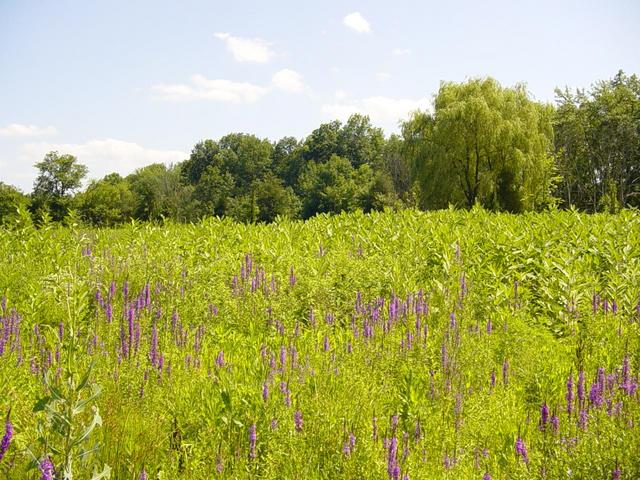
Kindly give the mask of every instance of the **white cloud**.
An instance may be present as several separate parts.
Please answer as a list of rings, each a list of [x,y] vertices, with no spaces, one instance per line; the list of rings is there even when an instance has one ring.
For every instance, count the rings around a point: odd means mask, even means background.
[[[38,136],[53,135],[57,133],[56,128],[52,126],[40,127],[33,125],[25,125],[13,123],[4,127],[0,127],[0,136],[13,137],[27,137]]]
[[[222,102],[243,103],[252,103],[257,101],[267,92],[267,88],[245,82],[234,82],[229,80],[219,79],[208,79],[201,75],[194,75],[191,79],[191,84],[158,84],[151,87],[155,99],[165,101],[182,101],[205,100]]]
[[[412,50],[408,48],[395,48],[394,50],[393,48],[392,54],[395,56],[407,56],[412,54]]]
[[[339,89],[334,93],[334,97],[338,100],[343,100],[348,96],[347,92],[341,89]]]
[[[321,107],[323,114],[334,119],[346,120],[352,113],[359,113],[364,115],[368,115],[373,123],[377,124],[390,131],[397,131],[398,122],[407,118],[411,112],[419,109],[423,110],[430,109],[430,102],[428,98],[412,99],[384,97],[380,96],[375,96],[349,102],[345,103],[338,103],[326,104]]]
[[[272,84],[277,88],[286,92],[293,93],[298,93],[303,91],[305,87],[301,75],[295,71],[290,69],[283,69],[274,74],[272,78]]]
[[[262,39],[256,38],[250,38],[236,37],[228,33],[223,32],[215,33],[215,37],[221,40],[225,43],[227,48],[238,62],[243,62],[266,63],[274,57],[275,53],[271,48],[272,44]]]
[[[349,28],[359,33],[371,33],[371,28],[369,22],[358,12],[354,12],[347,15],[343,18],[343,24]]]
[[[79,163],[86,165],[89,169],[89,178],[100,178],[109,173],[115,172],[125,175],[131,173],[136,169],[154,163],[162,163],[166,164],[178,162],[188,158],[188,153],[175,150],[158,150],[144,147],[134,143],[112,139],[96,139],[78,144],[63,144],[40,142],[23,145],[21,155],[21,164],[31,166],[42,159],[46,153],[53,150],[66,154],[72,154],[78,158]],[[32,175],[35,179],[35,170]]]

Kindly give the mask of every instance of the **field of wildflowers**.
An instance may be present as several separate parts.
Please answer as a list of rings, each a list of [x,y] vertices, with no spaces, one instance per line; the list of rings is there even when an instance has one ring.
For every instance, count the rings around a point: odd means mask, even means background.
[[[640,394],[637,387],[640,364],[640,214],[628,211],[615,215],[583,215],[570,211],[516,216],[473,211],[375,213],[316,217],[306,222],[281,221],[270,225],[243,225],[215,219],[196,225],[131,225],[116,229],[88,230],[78,226],[34,228],[26,219],[17,229],[0,231],[0,415],[0,479],[211,479],[215,478],[316,479],[640,479]]]

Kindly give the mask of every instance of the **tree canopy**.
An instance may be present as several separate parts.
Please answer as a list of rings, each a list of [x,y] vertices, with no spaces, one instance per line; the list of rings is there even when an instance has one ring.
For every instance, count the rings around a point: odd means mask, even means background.
[[[552,152],[553,138],[552,121],[553,107],[531,100],[523,85],[503,89],[494,79],[471,79],[461,84],[443,82],[434,100],[434,113],[417,112],[403,127],[406,146],[405,151],[422,186],[423,204],[430,208],[441,208],[449,204],[471,207],[477,203],[487,208],[515,212],[539,208],[550,202],[554,177]]]
[[[354,114],[345,123],[337,120],[322,124],[303,139],[287,136],[275,141],[245,133],[230,133],[218,139],[203,139],[195,144],[186,160],[173,166],[157,163],[140,168],[124,178],[115,173],[91,182],[80,192],[87,170],[74,156],[51,151],[36,166],[38,174],[31,194],[25,195],[13,187],[0,183],[0,223],[11,223],[19,217],[19,209],[29,208],[36,221],[44,216],[60,222],[74,208],[85,222],[98,226],[114,226],[133,218],[148,221],[163,220],[194,221],[211,216],[226,216],[242,222],[270,222],[280,217],[307,218],[320,213],[336,213],[358,209],[366,212],[388,208],[419,207],[425,209],[483,207],[494,211],[523,212],[555,206],[592,211],[614,211],[627,207],[640,207],[640,79],[618,72],[612,79],[595,83],[589,90],[556,89],[556,106],[533,100],[523,84],[505,88],[492,78],[474,78],[461,83],[443,82],[434,98],[432,111],[416,111],[401,124],[401,134],[387,136],[364,115]]]

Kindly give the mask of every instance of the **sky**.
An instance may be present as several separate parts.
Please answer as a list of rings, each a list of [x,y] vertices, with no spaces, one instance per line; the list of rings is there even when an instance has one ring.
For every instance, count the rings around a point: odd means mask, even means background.
[[[275,140],[288,135],[302,139],[323,122],[346,119],[354,111],[365,114],[388,135],[399,131],[399,122],[416,109],[429,109],[442,81],[462,82],[470,78],[492,76],[507,87],[523,81],[534,99],[553,103],[555,87],[588,88],[596,81],[612,78],[619,69],[640,75],[640,0],[585,1],[401,0],[250,1],[158,0],[0,0],[0,181],[30,192],[38,170],[33,166],[50,150],[73,154],[88,167],[92,179],[114,171],[124,175],[153,162],[174,163],[187,158],[193,145],[204,138],[218,139],[230,132],[244,132]]]

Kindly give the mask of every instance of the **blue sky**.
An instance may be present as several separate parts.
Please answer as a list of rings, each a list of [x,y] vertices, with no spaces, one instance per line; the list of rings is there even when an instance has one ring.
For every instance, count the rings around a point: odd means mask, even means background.
[[[640,2],[636,1],[407,1],[194,1],[127,0],[65,1],[0,0],[0,180],[30,191],[36,171],[33,165],[49,150],[75,154],[95,178],[115,170],[123,175],[154,161],[169,163],[185,159],[194,143],[205,138],[218,138],[229,132],[247,132],[274,140],[290,134],[302,139],[321,123],[358,111],[370,115],[373,122],[389,133],[397,131],[398,121],[417,108],[428,108],[441,80],[462,81],[469,77],[493,76],[506,86],[525,81],[535,99],[553,102],[555,86],[588,87],[597,80],[611,78],[619,69],[640,74]]]

